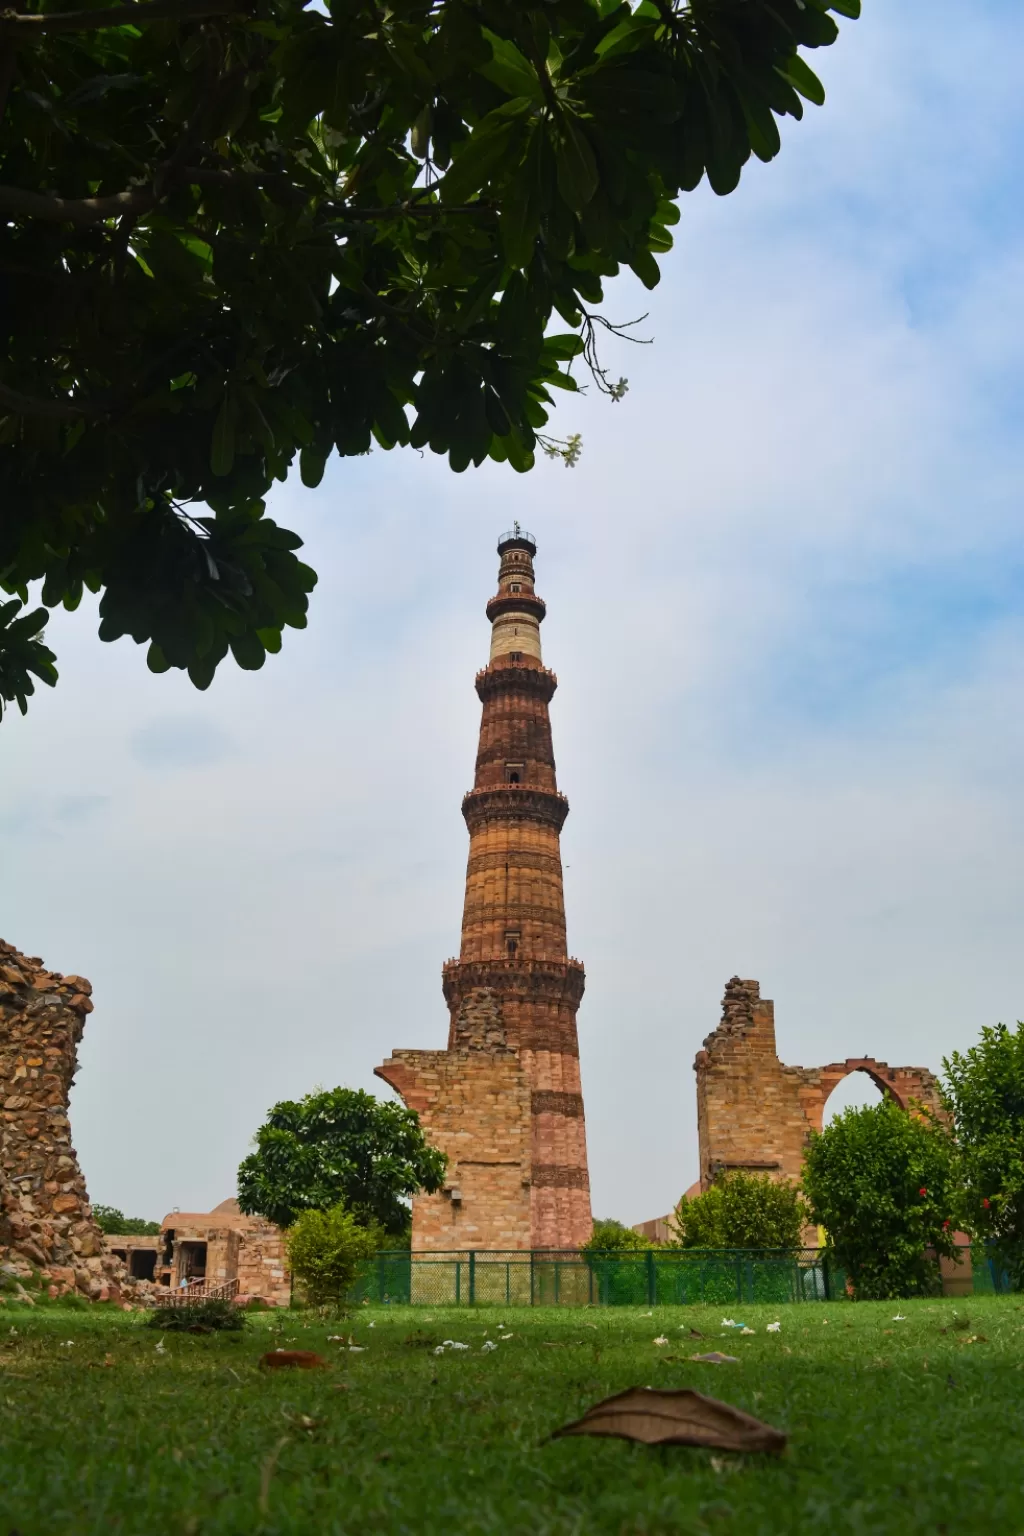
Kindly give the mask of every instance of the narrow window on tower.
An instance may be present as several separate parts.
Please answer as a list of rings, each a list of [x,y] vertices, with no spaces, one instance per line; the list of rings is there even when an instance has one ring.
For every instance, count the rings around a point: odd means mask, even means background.
[[[517,785],[522,782],[524,766],[522,763],[506,763],[506,783],[513,785]]]
[[[513,593],[521,593],[521,583],[515,582],[510,584],[510,591]]]
[[[512,651],[508,653],[510,661],[515,662],[520,662],[522,659],[522,652],[518,651]]]
[[[517,953],[520,937],[520,930],[506,930],[505,937],[507,957],[511,959],[515,958]]]

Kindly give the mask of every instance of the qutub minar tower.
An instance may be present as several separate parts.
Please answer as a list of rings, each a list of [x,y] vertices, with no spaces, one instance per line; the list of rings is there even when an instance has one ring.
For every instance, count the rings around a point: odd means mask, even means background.
[[[548,708],[558,680],[542,663],[540,628],[546,606],[534,589],[535,540],[517,526],[500,540],[498,592],[486,605],[492,631],[489,663],[475,678],[483,707],[474,785],[462,805],[470,839],[460,956],[443,967],[443,989],[450,1013],[449,1041],[445,1051],[396,1051],[377,1071],[419,1114],[428,1138],[449,1155],[444,1192],[413,1200],[413,1250],[573,1248],[588,1240],[592,1226],[576,1017],[585,982],[583,966],[567,954],[560,839],[569,804],[557,787]]]

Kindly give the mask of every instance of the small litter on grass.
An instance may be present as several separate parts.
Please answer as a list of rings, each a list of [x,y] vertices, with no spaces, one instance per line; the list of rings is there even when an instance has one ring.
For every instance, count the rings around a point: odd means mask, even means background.
[[[263,1355],[259,1362],[260,1367],[268,1369],[289,1368],[307,1369],[327,1368],[327,1361],[317,1353],[310,1351],[293,1350],[289,1351],[279,1349]]]
[[[366,1346],[347,1345],[348,1352],[366,1352]]]
[[[776,1333],[781,1331],[781,1323],[777,1321],[767,1324],[766,1331],[770,1333]]]
[[[649,1317],[653,1316],[653,1312],[649,1310],[647,1313],[643,1314],[644,1316]]]
[[[445,1353],[449,1350],[456,1351],[467,1351],[470,1347],[468,1344],[448,1339],[444,1341],[441,1345],[437,1346],[434,1351],[435,1355],[441,1355]]]
[[[666,1336],[662,1335],[657,1337],[653,1341],[654,1345],[659,1346],[666,1346],[670,1342]]]
[[[371,1328],[375,1327],[375,1322],[371,1320],[368,1324],[368,1327]]]
[[[340,1335],[335,1335],[331,1336],[328,1336],[327,1342],[339,1342],[343,1343],[347,1342],[346,1336]]]
[[[733,1357],[714,1350],[713,1352],[693,1354],[690,1358],[691,1360],[704,1363],[722,1364],[723,1363],[740,1363],[738,1357]]]
[[[781,1453],[787,1442],[786,1434],[728,1404],[703,1395],[692,1389],[662,1390],[634,1386],[591,1407],[582,1418],[554,1432],[550,1438],[584,1435],[616,1437],[651,1445],[689,1445],[729,1451]]]
[[[755,1330],[744,1325],[740,1330],[742,1335],[753,1335],[755,1332]]]
[[[891,1320],[895,1322],[903,1321],[907,1320],[905,1316],[901,1314],[896,1314]]]
[[[155,1347],[155,1352],[162,1354],[166,1352],[166,1348],[162,1339]]]
[[[491,1340],[485,1340],[481,1347],[481,1352],[486,1352],[496,1350],[498,1346],[496,1342]]]

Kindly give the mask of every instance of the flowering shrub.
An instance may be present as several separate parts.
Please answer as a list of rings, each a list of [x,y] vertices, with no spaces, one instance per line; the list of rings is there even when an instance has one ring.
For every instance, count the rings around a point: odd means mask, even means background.
[[[819,1134],[811,1135],[805,1159],[803,1189],[810,1203],[812,1219],[826,1228],[828,1248],[849,1276],[858,1299],[894,1298],[935,1292],[939,1284],[937,1256],[954,1254],[951,1223],[958,1206],[956,1152],[950,1137],[941,1126],[903,1111],[890,1097],[875,1106],[848,1109]]]

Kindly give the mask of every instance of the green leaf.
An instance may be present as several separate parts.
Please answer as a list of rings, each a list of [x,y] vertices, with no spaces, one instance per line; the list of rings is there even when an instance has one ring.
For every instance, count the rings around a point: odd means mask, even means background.
[[[496,84],[514,98],[525,97],[540,105],[544,104],[544,92],[536,70],[512,41],[500,38],[485,27],[482,34],[492,46],[493,58],[488,63],[477,66],[477,72]]]
[[[560,361],[569,361],[582,353],[584,349],[584,343],[582,337],[575,333],[571,332],[545,336],[543,350],[545,356]]]
[[[641,250],[630,259],[628,264],[646,288],[650,290],[657,286],[660,280],[660,271],[654,257],[649,251]]]
[[[835,11],[851,19],[860,19],[862,9],[861,0],[829,0],[828,9]]]
[[[264,665],[266,657],[266,649],[255,631],[248,630],[239,635],[231,637],[229,645],[236,662],[244,670],[259,670]]]
[[[599,173],[594,153],[581,123],[574,115],[565,114],[562,123],[562,132],[556,143],[556,157],[558,188],[567,204],[577,213],[581,213],[595,193],[599,183]]]
[[[237,403],[230,389],[225,391],[221,407],[215,422],[211,441],[210,466],[215,475],[226,476],[231,473],[235,459]]]
[[[784,65],[776,66],[777,73],[808,100],[817,105],[823,105],[825,101],[825,91],[823,85],[799,54],[793,54]]]
[[[324,451],[317,447],[307,445],[300,450],[300,477],[304,485],[310,488],[318,486],[323,478],[328,450]]]
[[[450,203],[464,203],[485,185],[506,157],[511,158],[517,143],[525,132],[525,118],[534,109],[531,100],[519,99],[487,115],[476,128],[470,138],[459,151],[440,184],[441,200]]]

